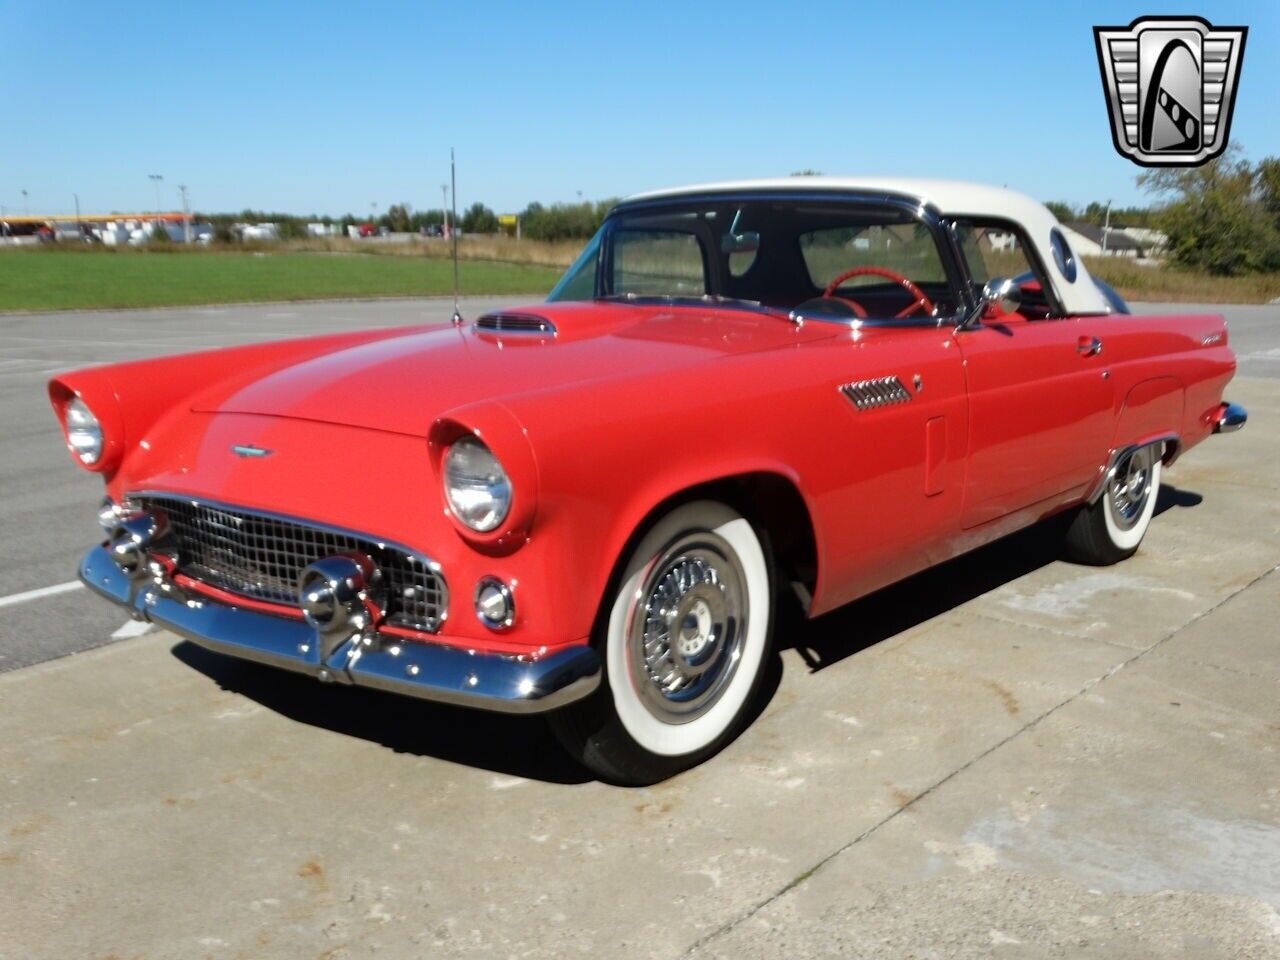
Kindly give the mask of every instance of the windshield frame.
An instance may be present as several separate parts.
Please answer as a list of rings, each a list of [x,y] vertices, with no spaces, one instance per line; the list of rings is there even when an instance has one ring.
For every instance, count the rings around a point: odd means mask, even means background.
[[[791,319],[798,323],[809,320],[855,326],[955,326],[976,307],[977,302],[952,231],[937,208],[914,197],[885,191],[819,190],[799,188],[728,191],[706,191],[664,195],[621,202],[610,211],[600,229],[588,244],[588,248],[598,244],[593,300],[635,304],[687,299],[690,303],[713,302],[719,308],[764,311],[786,315],[787,311],[722,296],[722,280],[717,269],[709,270],[707,276],[709,291],[705,297],[678,298],[617,295],[607,288],[608,277],[612,277],[614,238],[624,217],[633,214],[686,209],[692,207],[740,202],[818,203],[889,209],[904,214],[925,227],[936,244],[945,275],[959,309],[949,316],[927,317],[851,319],[814,313],[799,314],[791,310]],[[552,292],[551,297],[564,285],[563,279]]]

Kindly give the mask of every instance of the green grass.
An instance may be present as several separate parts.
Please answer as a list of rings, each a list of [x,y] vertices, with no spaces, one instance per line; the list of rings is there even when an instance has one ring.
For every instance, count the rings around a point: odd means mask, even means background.
[[[342,254],[197,252],[155,253],[133,251],[84,253],[49,250],[0,252],[0,311],[81,309],[210,304],[234,302],[447,295],[453,291],[452,263],[418,257],[380,257]],[[546,294],[562,271],[538,265],[464,261],[459,268],[463,295]]]

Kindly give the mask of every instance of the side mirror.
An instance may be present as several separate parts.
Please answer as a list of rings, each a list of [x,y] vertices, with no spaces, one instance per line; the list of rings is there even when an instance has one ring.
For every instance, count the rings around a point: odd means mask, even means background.
[[[727,233],[721,239],[721,249],[723,254],[730,255],[737,253],[756,253],[759,248],[760,236],[758,232],[752,231],[741,233]]]
[[[990,280],[985,284],[982,294],[982,316],[1013,314],[1019,309],[1023,302],[1022,291],[1014,279],[997,277]]]

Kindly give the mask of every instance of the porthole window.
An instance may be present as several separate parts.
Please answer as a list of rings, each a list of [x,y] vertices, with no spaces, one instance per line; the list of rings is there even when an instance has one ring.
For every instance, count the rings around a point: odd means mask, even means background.
[[[1061,230],[1055,227],[1051,230],[1050,241],[1055,262],[1060,272],[1067,282],[1074,283],[1078,274],[1075,256]]]

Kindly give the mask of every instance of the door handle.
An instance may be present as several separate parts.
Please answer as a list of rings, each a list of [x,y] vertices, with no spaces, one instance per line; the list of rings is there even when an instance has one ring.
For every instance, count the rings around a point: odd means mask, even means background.
[[[1103,345],[1102,341],[1099,337],[1082,336],[1078,338],[1077,351],[1084,356],[1093,356],[1101,353]]]

